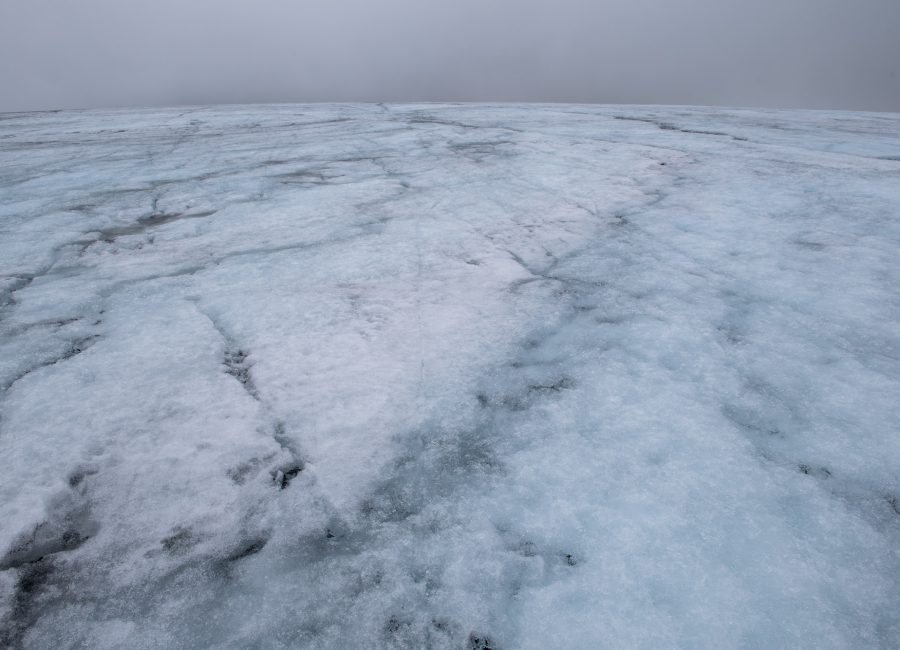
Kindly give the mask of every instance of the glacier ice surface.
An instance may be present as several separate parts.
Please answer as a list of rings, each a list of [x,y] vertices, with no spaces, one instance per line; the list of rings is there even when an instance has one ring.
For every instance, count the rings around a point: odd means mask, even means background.
[[[650,107],[427,105],[281,105],[0,115],[0,645],[25,648],[897,648],[900,631],[900,115]]]

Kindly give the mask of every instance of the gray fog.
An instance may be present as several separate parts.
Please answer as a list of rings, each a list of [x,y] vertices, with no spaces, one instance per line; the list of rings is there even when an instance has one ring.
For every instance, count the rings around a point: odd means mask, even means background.
[[[825,108],[900,111],[900,0],[103,0],[0,0],[0,111],[88,107],[298,101],[515,101],[683,104]]]

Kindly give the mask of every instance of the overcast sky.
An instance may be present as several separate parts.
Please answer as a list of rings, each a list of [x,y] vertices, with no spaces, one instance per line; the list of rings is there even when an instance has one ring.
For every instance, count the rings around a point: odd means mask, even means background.
[[[78,107],[300,101],[552,101],[834,108],[900,111],[900,0],[0,0],[0,111]]]

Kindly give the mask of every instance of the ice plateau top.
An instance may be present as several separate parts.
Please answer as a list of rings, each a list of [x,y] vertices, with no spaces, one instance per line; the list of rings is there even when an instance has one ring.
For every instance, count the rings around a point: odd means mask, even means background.
[[[900,645],[900,114],[548,105],[284,105],[0,115],[0,645],[15,648],[873,648]]]

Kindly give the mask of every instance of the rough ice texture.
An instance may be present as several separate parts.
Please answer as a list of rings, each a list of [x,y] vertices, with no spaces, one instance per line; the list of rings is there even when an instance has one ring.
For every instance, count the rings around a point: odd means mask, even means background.
[[[439,105],[320,105],[0,114],[0,646],[18,648],[494,648],[897,648],[900,635],[900,115],[638,107]]]

